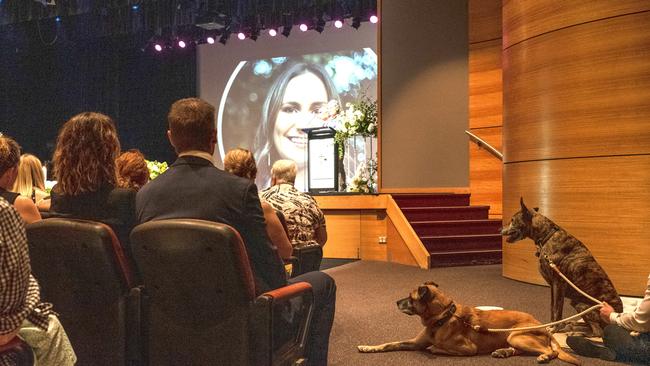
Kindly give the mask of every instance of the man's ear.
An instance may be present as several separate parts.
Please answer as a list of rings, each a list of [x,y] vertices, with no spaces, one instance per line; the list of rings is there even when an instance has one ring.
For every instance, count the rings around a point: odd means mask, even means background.
[[[430,290],[427,285],[423,285],[418,287],[418,296],[421,300],[426,301],[428,301],[430,298]]]
[[[170,143],[173,147],[175,147],[174,140],[173,142],[173,137],[171,131],[172,130],[167,130],[167,137]]]

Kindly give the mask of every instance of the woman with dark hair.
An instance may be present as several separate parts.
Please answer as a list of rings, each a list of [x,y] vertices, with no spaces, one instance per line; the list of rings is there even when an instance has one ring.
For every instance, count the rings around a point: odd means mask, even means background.
[[[266,231],[272,243],[276,246],[281,257],[285,259],[290,257],[293,250],[292,246],[274,208],[266,202],[261,199],[261,204],[263,211],[266,224]],[[237,176],[251,180],[255,180],[257,172],[256,163],[252,153],[248,150],[241,148],[236,148],[228,151],[224,159],[224,170]]]
[[[124,152],[116,159],[117,186],[121,188],[127,188],[137,191],[149,181],[149,172],[144,155],[138,149],[131,149]]]
[[[20,159],[20,146],[12,139],[0,133],[0,196],[9,202],[17,210],[24,222],[28,224],[36,221],[41,220],[41,216],[36,206],[29,196],[22,196],[18,193],[11,191],[18,176]]]
[[[259,171],[257,184],[262,189],[269,186],[270,180],[270,169],[274,161],[281,159],[289,159],[295,161],[298,166],[296,185],[299,190],[306,190],[305,179],[307,136],[301,129],[312,127],[321,127],[323,122],[317,116],[320,109],[333,99],[340,102],[338,93],[327,71],[321,65],[304,63],[291,63],[272,84],[263,105],[261,121],[256,136],[254,148]]]
[[[135,223],[135,191],[129,189],[117,188],[115,161],[120,151],[120,144],[113,120],[109,117],[100,113],[84,112],[73,117],[64,124],[59,133],[53,158],[54,174],[58,183],[52,188],[50,213],[57,215],[104,222],[115,230],[123,246],[128,248],[128,236]]]

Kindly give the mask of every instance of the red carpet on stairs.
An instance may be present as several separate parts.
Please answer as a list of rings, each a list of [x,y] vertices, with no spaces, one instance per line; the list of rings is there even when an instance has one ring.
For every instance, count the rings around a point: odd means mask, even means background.
[[[489,219],[489,206],[470,206],[470,194],[439,193],[435,194],[396,194],[392,195],[394,199],[429,252],[431,257],[431,267],[490,264],[501,263],[501,252],[502,238],[499,233],[502,224],[501,220]]]

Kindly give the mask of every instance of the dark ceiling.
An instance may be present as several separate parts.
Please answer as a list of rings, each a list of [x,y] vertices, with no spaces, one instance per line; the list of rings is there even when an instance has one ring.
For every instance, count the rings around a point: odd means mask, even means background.
[[[136,35],[141,38],[155,37],[196,36],[211,32],[217,35],[233,32],[242,32],[253,36],[264,29],[286,27],[305,22],[312,28],[320,31],[325,22],[337,19],[353,18],[358,23],[367,20],[370,15],[376,12],[377,0],[0,0],[0,37],[20,29],[32,37],[35,29],[40,36],[44,31],[51,33],[62,27],[68,28],[64,37],[75,39],[85,39],[103,37],[128,36]]]

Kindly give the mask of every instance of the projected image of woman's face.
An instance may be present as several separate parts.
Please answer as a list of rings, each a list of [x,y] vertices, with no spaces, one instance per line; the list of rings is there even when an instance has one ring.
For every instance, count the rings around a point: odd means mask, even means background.
[[[306,72],[292,78],[287,84],[284,94],[281,107],[276,117],[273,135],[273,143],[281,158],[294,160],[300,165],[304,165],[304,156],[307,143],[307,135],[300,129],[321,126],[323,122],[317,118],[318,110],[328,102],[327,90],[322,80],[312,72]]]

